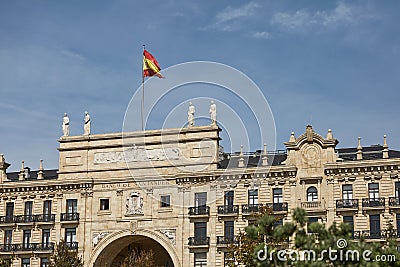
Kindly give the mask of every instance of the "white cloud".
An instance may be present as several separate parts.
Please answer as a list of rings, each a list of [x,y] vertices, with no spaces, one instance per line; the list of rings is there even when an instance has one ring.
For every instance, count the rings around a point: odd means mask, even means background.
[[[219,24],[234,20],[240,18],[252,16],[254,15],[254,12],[259,6],[260,5],[254,2],[250,2],[250,3],[237,7],[234,8],[230,6],[227,7],[216,15],[216,23]]]
[[[215,22],[200,29],[204,30],[208,30],[229,31],[233,31],[238,29],[242,26],[238,22],[238,21],[246,18],[250,18],[255,16],[255,11],[261,6],[253,1],[241,6],[235,7],[228,6],[221,11],[217,13],[214,20]]]
[[[292,29],[296,29],[313,25],[326,26],[348,25],[360,23],[360,22],[372,19],[377,19],[378,17],[374,12],[368,9],[358,6],[352,6],[347,4],[343,2],[339,2],[336,7],[332,10],[320,10],[312,12],[307,9],[301,9],[294,12],[279,12],[273,15],[271,22],[271,24],[275,24],[287,28]]]
[[[270,39],[271,37],[271,33],[263,31],[261,32],[257,32],[253,33],[251,37],[257,39]]]

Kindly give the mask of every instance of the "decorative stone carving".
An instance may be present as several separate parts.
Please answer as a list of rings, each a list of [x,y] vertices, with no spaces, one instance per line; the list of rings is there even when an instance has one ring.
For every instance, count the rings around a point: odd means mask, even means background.
[[[179,148],[174,148],[152,149],[146,149],[143,147],[139,147],[135,145],[133,147],[128,149],[123,152],[107,152],[95,153],[94,158],[94,163],[97,164],[113,163],[120,162],[128,162],[151,161],[176,160],[180,158],[181,153]]]
[[[86,111],[85,110],[84,126],[84,135],[90,135],[91,126],[90,117],[89,113]]]
[[[129,196],[126,201],[126,215],[143,215],[143,198],[140,194],[139,192],[133,192],[129,194]]]
[[[188,126],[194,126],[195,124],[195,115],[194,117],[195,112],[195,108],[193,104],[191,103],[193,102],[189,102],[188,117]]]
[[[304,164],[309,167],[320,167],[321,163],[321,154],[319,149],[315,146],[313,145],[311,145],[306,148],[305,148],[303,153],[302,155]]]
[[[62,124],[63,136],[69,136],[69,121],[70,123],[67,113],[64,113],[63,122]]]
[[[93,247],[95,247],[103,238],[109,234],[109,232],[101,232],[97,233],[94,233],[93,236]]]
[[[177,244],[176,243],[176,230],[166,229],[162,229],[164,230],[158,230],[163,234],[170,240],[173,245]]]

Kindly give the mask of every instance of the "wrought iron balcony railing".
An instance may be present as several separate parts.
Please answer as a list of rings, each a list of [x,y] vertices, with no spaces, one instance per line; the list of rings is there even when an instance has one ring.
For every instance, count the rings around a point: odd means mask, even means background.
[[[364,207],[377,208],[381,208],[385,206],[385,198],[383,197],[381,198],[373,198],[375,199],[367,198],[363,198],[362,201],[362,206]]]
[[[0,252],[12,252],[27,251],[31,251],[35,252],[40,251],[53,251],[54,249],[54,243],[20,243],[18,244],[0,244]]]
[[[55,220],[55,214],[40,214],[38,215],[25,215],[5,216],[0,216],[0,224],[17,223],[25,223],[44,222],[54,222]]]
[[[390,197],[389,200],[389,206],[391,207],[400,206],[400,197]]]
[[[65,242],[65,245],[71,250],[77,250],[78,248],[78,242]]]
[[[61,217],[60,220],[63,221],[79,221],[79,213],[61,213]]]
[[[358,199],[339,199],[341,200],[336,200],[336,208],[339,209],[358,209],[359,205]]]
[[[200,206],[196,207],[190,207],[189,210],[189,214],[190,216],[205,215],[209,216],[210,214],[210,210],[209,206]]]
[[[205,237],[202,236],[198,237],[189,237],[188,241],[188,245],[191,246],[208,246],[209,244],[210,239],[209,237]]]
[[[373,231],[367,230],[363,230],[362,233],[362,237],[364,237],[366,239],[383,239],[387,237],[386,232],[387,231],[381,230]]]
[[[227,245],[232,244],[236,242],[235,236],[217,236],[217,244],[220,245]]]
[[[273,211],[275,212],[288,211],[288,204],[287,202],[283,202],[281,203],[268,203],[267,206],[269,208]]]
[[[239,210],[239,206],[237,205],[224,205],[222,206],[218,206],[218,214],[238,214]]]
[[[261,211],[262,204],[243,204],[242,207],[242,213],[245,214],[257,213]]]

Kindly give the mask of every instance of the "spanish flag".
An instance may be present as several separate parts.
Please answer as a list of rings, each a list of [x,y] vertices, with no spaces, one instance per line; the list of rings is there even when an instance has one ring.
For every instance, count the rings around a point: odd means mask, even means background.
[[[154,55],[150,54],[147,50],[144,50],[143,53],[143,77],[147,77],[156,76],[160,78],[165,78],[165,77],[161,75],[160,71],[161,69],[157,61],[153,56]]]

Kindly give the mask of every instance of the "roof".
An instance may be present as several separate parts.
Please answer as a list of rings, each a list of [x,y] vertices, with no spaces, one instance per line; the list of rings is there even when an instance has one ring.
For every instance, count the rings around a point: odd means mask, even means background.
[[[52,169],[48,170],[44,170],[44,179],[57,179],[58,177],[58,169]],[[37,177],[38,171],[30,171],[30,169],[29,168],[25,168],[28,172],[29,173],[29,177],[27,178],[24,179],[26,180],[37,180]],[[7,178],[12,181],[18,181],[19,179],[19,172],[9,172],[11,173],[7,173]]]

